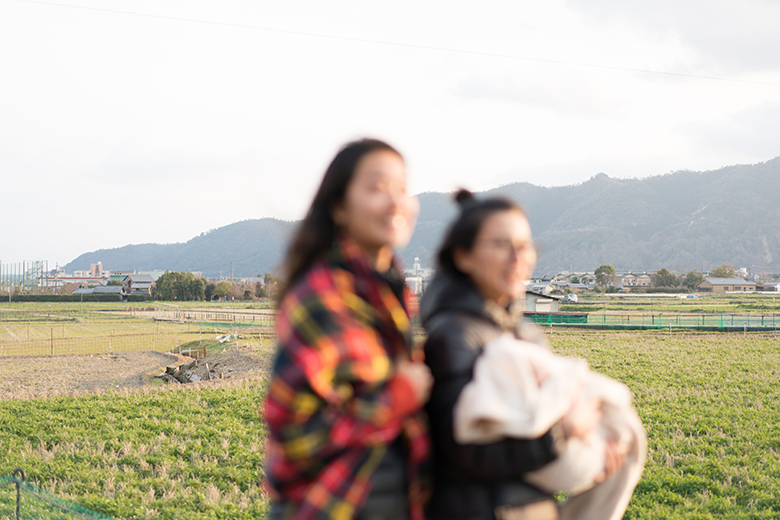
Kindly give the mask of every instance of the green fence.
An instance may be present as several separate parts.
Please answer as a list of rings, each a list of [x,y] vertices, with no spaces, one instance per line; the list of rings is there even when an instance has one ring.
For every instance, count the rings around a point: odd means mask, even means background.
[[[101,513],[95,512],[61,498],[27,481],[23,470],[17,469],[12,475],[0,476],[0,520],[73,520],[77,519],[98,520],[113,520],[112,518]]]
[[[679,328],[708,331],[776,331],[780,321],[780,315],[695,314],[600,314],[535,313],[526,315],[526,318],[540,325],[558,325],[570,327],[616,329],[635,330]]]

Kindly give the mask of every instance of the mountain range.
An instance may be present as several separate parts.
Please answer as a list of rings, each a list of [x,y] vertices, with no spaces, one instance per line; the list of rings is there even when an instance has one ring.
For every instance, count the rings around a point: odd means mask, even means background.
[[[564,270],[591,271],[604,263],[613,264],[617,270],[649,271],[664,267],[680,271],[711,268],[726,263],[760,272],[780,272],[780,161],[780,157],[759,164],[731,166],[708,172],[682,171],[640,179],[616,179],[600,173],[581,184],[555,187],[543,187],[521,182],[506,185],[478,194],[479,197],[502,196],[516,200],[526,209],[540,253],[535,275]],[[239,222],[210,231],[183,243],[131,245],[85,253],[63,267],[66,272],[89,268],[90,263],[101,261],[106,269],[201,271],[208,277],[227,276],[232,262],[234,276],[251,276],[274,270],[282,259],[286,244],[298,223],[265,218]],[[429,193],[419,194],[421,210],[416,229],[409,246],[399,252],[406,265],[411,265],[416,256],[424,266],[434,266],[436,250],[449,223],[458,211],[449,193]]]

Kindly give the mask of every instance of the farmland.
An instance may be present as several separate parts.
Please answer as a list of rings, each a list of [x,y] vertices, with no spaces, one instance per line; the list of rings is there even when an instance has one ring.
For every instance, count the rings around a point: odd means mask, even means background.
[[[158,388],[105,388],[83,395],[64,393],[31,399],[21,395],[2,401],[0,408],[0,476],[18,467],[26,468],[30,480],[65,498],[115,517],[128,519],[259,518],[266,514],[265,494],[257,484],[262,477],[264,426],[258,414],[266,382],[263,371],[246,378]],[[780,518],[780,402],[777,383],[780,376],[780,339],[770,333],[612,332],[545,328],[554,351],[587,359],[594,369],[626,383],[635,394],[635,404],[648,432],[649,453],[647,466],[625,518],[659,519]],[[0,321],[0,342],[25,341],[29,326],[30,341],[45,341],[62,326],[62,336],[102,338],[113,335],[168,334],[189,341],[210,335],[198,323],[153,321],[137,313],[106,315],[106,303],[78,309],[84,315],[69,321]],[[267,340],[254,348],[269,362],[273,354],[273,342]],[[36,308],[36,312],[71,311],[67,309]]]
[[[272,331],[273,315],[266,310],[253,307],[230,308],[222,306],[205,305],[200,301],[200,306],[184,307],[161,303],[127,304],[117,303],[46,303],[0,304],[0,356],[16,355],[83,354],[133,350],[171,351],[184,343],[200,339],[218,329],[229,332],[241,328],[246,334],[255,336]]]
[[[594,369],[626,383],[635,394],[635,405],[648,433],[649,449],[647,465],[625,518],[777,518],[780,514],[780,403],[778,399],[778,380],[780,376],[780,341],[771,335],[766,337],[736,334],[704,335],[672,335],[637,333],[582,333],[562,334],[555,332],[551,344],[558,353],[586,358]]]
[[[263,391],[262,381],[255,378],[193,385],[130,391],[113,391],[76,397],[4,401],[0,413],[0,474],[7,474],[17,467],[25,468],[29,478],[45,489],[86,507],[119,518],[215,518],[249,519],[261,517],[266,509],[262,489],[258,487],[263,459],[264,427],[258,416],[258,407]]]
[[[587,312],[596,313],[600,312],[647,313],[680,313],[691,314],[695,313],[712,314],[719,313],[780,314],[780,293],[724,294],[701,294],[694,298],[688,298],[686,294],[653,295],[635,294],[588,294],[580,295],[578,303],[561,305],[561,311],[568,312]]]

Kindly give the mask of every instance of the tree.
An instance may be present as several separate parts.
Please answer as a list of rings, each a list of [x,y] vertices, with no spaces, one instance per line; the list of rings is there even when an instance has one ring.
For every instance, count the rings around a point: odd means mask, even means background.
[[[67,283],[60,287],[59,290],[59,294],[64,295],[68,295],[72,294],[75,290],[79,288],[81,286],[77,283]]]
[[[205,288],[207,283],[204,279],[195,277],[192,273],[186,272],[174,272],[166,271],[157,281],[154,286],[152,294],[154,299],[165,300],[176,300],[181,301],[200,300],[205,298]]]
[[[255,285],[255,296],[258,298],[263,298],[267,297],[267,295],[266,291],[261,282],[257,282]]]
[[[195,300],[205,300],[205,289],[207,285],[207,281],[202,278],[196,278],[193,274],[193,279],[190,280],[189,285],[189,293],[190,299]]]
[[[717,278],[735,278],[737,277],[734,265],[728,264],[723,264],[710,272],[710,277]]]
[[[208,302],[212,300],[214,296],[214,292],[216,288],[216,284],[212,283],[208,283],[205,287],[205,298]]]
[[[615,269],[612,265],[608,264],[604,264],[595,270],[595,274],[598,285],[605,287],[612,285],[615,273]]]
[[[702,281],[703,277],[701,273],[697,270],[692,270],[685,275],[685,281],[684,283],[687,288],[692,289],[700,282]]]
[[[570,281],[570,283],[575,284],[579,284],[581,283],[579,278],[577,276],[573,276]]]
[[[653,287],[676,287],[680,285],[680,281],[677,276],[672,273],[666,268],[661,269],[651,276],[651,282]]]
[[[267,297],[276,298],[277,295],[282,286],[282,280],[274,276],[270,273],[265,273],[264,278],[264,286]]]
[[[109,286],[121,286],[124,284],[118,280],[109,280],[106,285]]]
[[[213,295],[220,298],[223,298],[231,293],[232,284],[228,281],[220,281],[216,286],[214,290]]]

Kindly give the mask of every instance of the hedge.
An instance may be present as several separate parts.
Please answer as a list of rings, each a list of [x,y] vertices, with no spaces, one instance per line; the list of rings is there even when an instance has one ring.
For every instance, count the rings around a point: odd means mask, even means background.
[[[60,295],[44,294],[40,295],[32,294],[11,295],[11,302],[23,302],[21,303],[33,302],[118,302],[122,301],[119,294],[111,294],[104,293],[102,294],[82,294]],[[151,297],[147,295],[132,295],[128,297],[128,301],[133,302],[141,302],[150,301]],[[0,298],[0,303],[8,302],[8,299]]]

